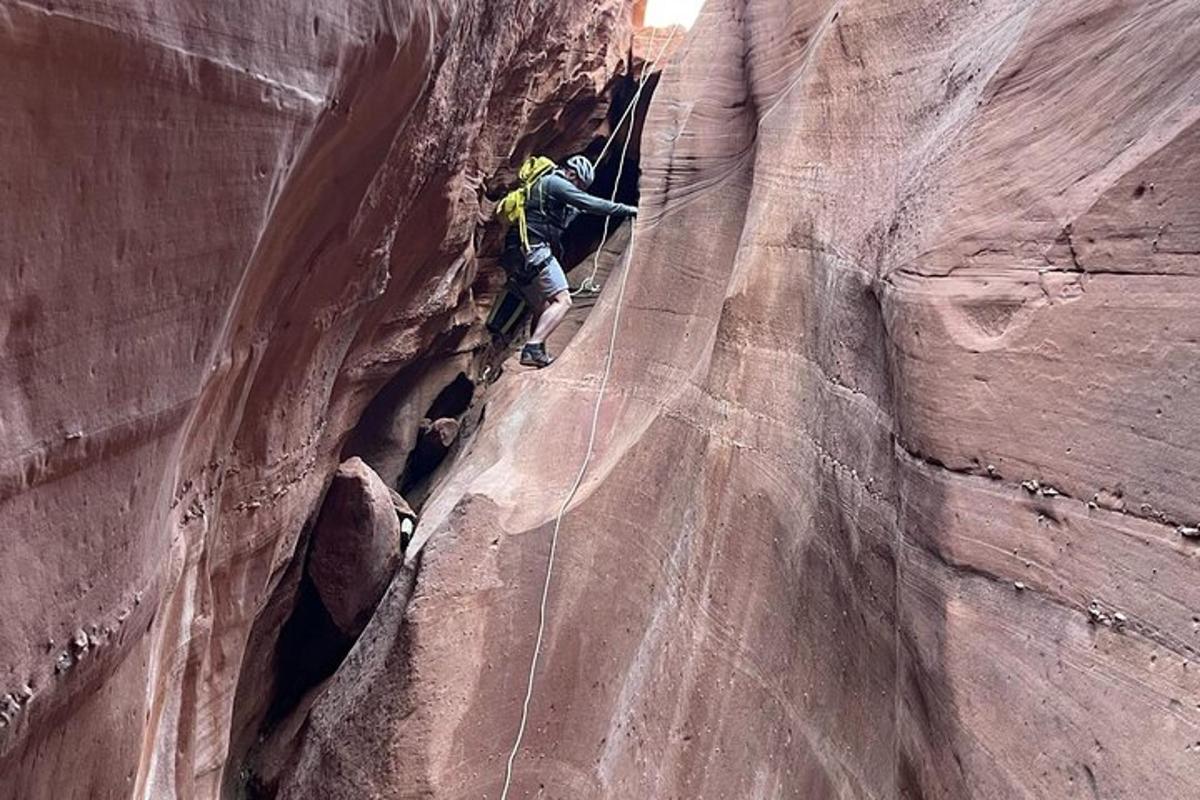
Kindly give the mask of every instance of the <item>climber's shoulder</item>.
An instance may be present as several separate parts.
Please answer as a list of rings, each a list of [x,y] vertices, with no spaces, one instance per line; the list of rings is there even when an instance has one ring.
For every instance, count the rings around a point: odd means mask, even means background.
[[[554,196],[563,197],[567,197],[572,195],[579,190],[563,175],[559,172],[555,171],[547,175],[541,179],[541,183],[545,191]]]

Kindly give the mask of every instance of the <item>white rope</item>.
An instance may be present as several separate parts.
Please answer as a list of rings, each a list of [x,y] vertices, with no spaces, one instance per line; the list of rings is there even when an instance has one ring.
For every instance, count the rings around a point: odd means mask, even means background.
[[[655,66],[665,53],[667,48],[678,30],[680,26],[673,26],[667,38],[654,58],[645,64],[634,99],[626,108],[598,157],[596,161],[597,164],[603,160],[625,121],[636,108],[642,89],[652,74]],[[648,45],[652,45],[654,39],[657,35],[659,29],[655,29]]]
[[[599,292],[600,288],[595,281],[598,270],[598,264],[600,256],[610,234],[610,223],[611,217],[606,215],[604,220],[602,236],[599,247],[594,251],[591,275],[583,281],[573,295],[584,293],[594,294]],[[627,152],[634,127],[632,123],[627,133],[609,202],[615,202],[619,189]],[[634,104],[636,104],[638,95],[635,95]],[[640,86],[637,93],[640,94]]]
[[[603,159],[625,120],[639,105],[641,95],[658,62],[662,57],[679,28],[676,26],[671,28],[670,33],[655,57],[645,64],[639,83],[632,100],[628,105],[596,161],[597,166]],[[600,247],[594,252],[591,274],[581,282],[578,289],[571,293],[574,297],[584,293],[597,294],[601,288],[596,282],[600,256],[610,232],[610,218],[606,215]],[[615,202],[619,188],[627,153],[636,119],[635,115],[625,139],[610,201]],[[653,37],[648,44],[653,44]],[[657,36],[657,28],[653,34]]]
[[[546,628],[548,595],[560,531],[566,511],[578,492],[593,454],[603,396],[611,373],[624,295],[634,249],[634,225],[626,252],[626,262],[620,283],[604,368],[596,396],[585,455],[572,485],[556,515],[539,607],[539,624],[529,671],[518,732],[506,764],[505,778],[500,800],[506,800],[512,783],[514,764],[527,727],[536,671]],[[620,174],[635,126],[631,122],[622,150],[621,161],[612,197],[614,203],[619,184]],[[654,62],[649,62],[633,101],[627,110],[635,108],[653,64],[657,62],[657,57]],[[608,218],[597,254],[603,249],[609,235]],[[605,156],[603,150],[597,162]],[[659,55],[665,51],[666,43]]]
[[[548,593],[561,525],[566,511],[580,487],[593,454],[602,399],[610,376],[621,309],[634,248],[635,235],[631,230],[630,242],[626,254],[626,266],[620,282],[616,306],[605,365],[594,406],[588,443],[584,458],[570,490],[559,509],[554,526],[539,610],[539,626],[529,672],[527,687],[518,734],[508,759],[504,785],[500,799],[506,800],[511,784],[515,759],[520,747],[527,724],[535,674],[545,631]]]

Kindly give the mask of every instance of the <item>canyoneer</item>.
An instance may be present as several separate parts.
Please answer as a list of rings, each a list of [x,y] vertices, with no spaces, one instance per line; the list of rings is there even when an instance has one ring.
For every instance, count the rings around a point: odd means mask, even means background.
[[[520,359],[522,365],[543,368],[554,360],[546,351],[545,341],[563,320],[571,305],[569,285],[563,269],[555,255],[555,250],[560,250],[563,233],[579,212],[624,218],[637,216],[636,206],[612,202],[587,193],[595,174],[593,164],[584,155],[573,155],[561,168],[548,158],[539,156],[529,158],[522,166],[518,175],[522,186],[508,194],[498,205],[498,214],[512,225],[507,233],[501,262],[512,283],[517,286],[533,310],[532,333],[522,349]]]

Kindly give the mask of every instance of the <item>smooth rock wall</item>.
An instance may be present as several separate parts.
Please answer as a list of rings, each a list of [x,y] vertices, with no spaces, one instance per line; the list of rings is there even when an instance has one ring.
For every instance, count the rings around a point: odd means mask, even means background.
[[[248,702],[233,708],[239,682],[263,689],[246,693],[264,705],[270,696],[270,634],[246,651],[250,631],[277,586],[363,408],[389,377],[446,349],[477,345],[464,334],[480,315],[470,289],[477,275],[472,241],[481,211],[481,181],[508,161],[518,140],[532,147],[583,135],[629,38],[625,3],[345,2],[71,2],[7,2],[0,10],[0,69],[7,92],[0,124],[2,272],[0,291],[0,694],[15,698],[0,718],[0,798],[216,797],[233,742],[252,736],[264,710]]]
[[[643,149],[642,200],[595,459],[562,528],[530,721],[510,796],[592,798],[1184,798],[1200,787],[1200,549],[1176,530],[1200,517],[1200,257],[1199,18],[1191,2],[949,0],[712,0],[655,96]],[[426,508],[410,558],[425,541],[415,595],[390,593],[363,637],[377,643],[349,661],[312,717],[313,734],[291,797],[324,787],[332,797],[368,796],[389,785],[409,797],[497,797],[520,716],[554,517],[583,456],[597,384],[615,322],[618,272],[578,336],[549,370],[504,379],[471,450]]]

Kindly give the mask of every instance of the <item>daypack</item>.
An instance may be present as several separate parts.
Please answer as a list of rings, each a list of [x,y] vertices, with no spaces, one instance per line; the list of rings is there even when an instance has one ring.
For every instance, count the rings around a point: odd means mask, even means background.
[[[525,207],[532,187],[543,177],[550,173],[558,167],[550,158],[543,156],[529,156],[521,166],[518,172],[519,187],[506,194],[497,206],[496,214],[509,225],[517,224],[523,251],[528,254],[530,248],[529,243]]]

